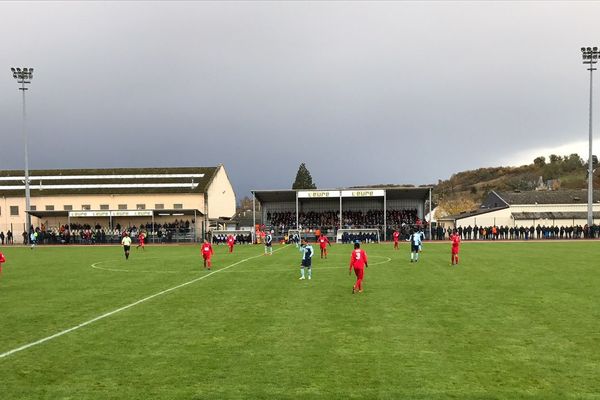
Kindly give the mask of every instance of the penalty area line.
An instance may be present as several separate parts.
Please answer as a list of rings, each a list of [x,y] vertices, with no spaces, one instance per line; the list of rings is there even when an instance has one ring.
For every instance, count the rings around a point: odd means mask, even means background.
[[[0,359],[4,358],[16,353],[41,344],[79,329],[98,321],[111,316],[128,309],[152,299],[162,295],[192,284],[215,274],[228,269],[252,259],[258,258],[263,256],[262,252],[261,254],[246,258],[230,265],[184,283],[159,292],[141,299],[137,301],[104,314],[52,335],[24,345],[0,354]],[[285,247],[275,250],[276,251],[282,250]]]

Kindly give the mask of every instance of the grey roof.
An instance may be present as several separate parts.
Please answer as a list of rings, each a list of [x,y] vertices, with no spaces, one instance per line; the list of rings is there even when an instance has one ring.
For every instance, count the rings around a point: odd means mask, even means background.
[[[277,202],[295,202],[296,198],[296,190],[287,190],[262,190],[258,191],[254,190],[252,191],[258,201],[262,203]]]
[[[535,191],[513,192],[496,192],[497,196],[509,205],[524,204],[587,204],[588,190],[557,190],[555,191]],[[595,203],[600,201],[600,190],[593,190],[593,202]]]
[[[74,194],[138,194],[161,193],[205,193],[221,165],[216,167],[149,168],[83,169],[33,170],[29,170],[31,196],[65,195]],[[0,180],[0,196],[24,196],[23,180]],[[48,186],[55,185],[84,185],[87,184],[121,184],[123,187],[113,188],[63,188],[53,189]],[[0,178],[19,177],[24,177],[24,170],[5,170],[0,172]],[[119,175],[153,175],[153,177],[118,178]],[[169,177],[169,175],[178,175],[188,174],[204,175],[201,177]],[[167,184],[180,185],[180,187],[151,187],[154,184]],[[148,187],[127,187],[135,184],[147,184]],[[63,179],[70,176],[81,176],[81,179]],[[90,179],[94,175],[106,176],[101,179]]]

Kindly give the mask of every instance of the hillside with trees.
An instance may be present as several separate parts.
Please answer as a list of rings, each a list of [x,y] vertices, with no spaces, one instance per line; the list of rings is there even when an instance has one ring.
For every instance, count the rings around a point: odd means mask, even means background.
[[[545,157],[538,157],[534,159],[532,164],[515,167],[498,167],[484,168],[456,173],[447,180],[441,180],[434,186],[433,195],[434,206],[438,206],[437,216],[454,214],[475,209],[491,190],[500,191],[555,190],[566,189],[587,189],[587,161],[582,159],[577,153],[566,156],[560,156],[552,154],[547,161]],[[594,170],[594,189],[600,189],[600,180],[596,178],[599,171]],[[593,159],[594,169],[596,169],[597,159],[595,155]]]

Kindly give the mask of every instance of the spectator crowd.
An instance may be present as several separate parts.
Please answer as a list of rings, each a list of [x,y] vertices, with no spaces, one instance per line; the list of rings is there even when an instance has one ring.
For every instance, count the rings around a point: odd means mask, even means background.
[[[123,236],[126,233],[134,239],[143,231],[147,240],[161,242],[160,243],[178,241],[188,238],[192,232],[192,225],[194,221],[176,220],[168,223],[143,223],[139,225],[126,226],[122,226],[118,223],[112,227],[105,227],[97,223],[96,225],[74,223],[61,225],[58,227],[46,228],[44,224],[39,227],[31,227],[31,231],[36,233],[37,241],[38,244],[93,244],[120,243]],[[14,244],[13,234],[9,230],[5,236],[4,232],[0,232],[0,241],[4,244]],[[28,244],[28,235],[24,232],[22,236],[23,244]]]
[[[512,227],[506,226],[470,226],[456,228],[458,234],[462,240],[531,240],[536,239],[540,240],[547,239],[595,239],[600,238],[600,226],[595,224],[590,227],[588,225],[564,226],[558,226],[554,225],[548,226],[539,224],[536,226],[516,226]],[[439,226],[432,229],[432,235],[434,240],[447,240],[453,231]]]
[[[298,221],[299,227],[296,226],[296,212],[286,211],[284,212],[267,212],[267,224],[274,228],[278,228],[282,232],[291,229],[310,229],[333,228],[339,227],[340,222],[338,211],[323,211],[319,212],[313,211],[298,213]],[[347,229],[351,228],[355,229],[368,228],[382,228],[384,224],[384,210],[352,211],[342,211],[342,228]],[[386,224],[390,226],[413,225],[421,225],[422,221],[417,217],[417,210],[413,209],[411,210],[387,210],[385,214],[386,216]]]
[[[238,244],[251,244],[252,242],[252,237],[251,233],[245,234],[240,234],[242,233],[234,235],[233,235],[235,239],[235,243]],[[227,244],[227,239],[229,235],[227,234],[216,234],[212,236],[212,243],[216,245],[225,244]]]

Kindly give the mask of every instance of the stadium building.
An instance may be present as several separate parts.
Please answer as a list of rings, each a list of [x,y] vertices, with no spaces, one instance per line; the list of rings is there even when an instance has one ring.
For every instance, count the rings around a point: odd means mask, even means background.
[[[377,188],[353,188],[329,190],[253,190],[253,201],[260,203],[260,218],[266,229],[275,231],[277,238],[284,236],[291,230],[298,230],[308,234],[317,230],[324,231],[330,237],[335,237],[340,240],[343,232],[350,230],[376,232],[381,240],[387,240],[395,228],[407,233],[414,228],[429,229],[425,224],[426,204],[431,204],[431,187],[379,187]]]
[[[43,170],[30,170],[30,209],[26,210],[24,171],[0,171],[0,230],[6,235],[9,230],[13,233],[15,243],[22,243],[26,225],[26,213],[30,214],[34,229],[55,233],[66,226],[83,226],[100,227],[105,231],[113,231],[118,227],[122,229],[133,226],[149,226],[148,235],[167,234],[177,239],[196,240],[203,237],[209,226],[209,221],[224,217],[229,218],[235,214],[236,202],[234,191],[223,165],[213,167],[88,169]],[[166,228],[161,232],[152,228],[159,225]]]
[[[540,191],[490,192],[481,205],[479,209],[456,215],[448,216],[437,219],[438,223],[446,229],[471,226],[504,226],[513,227],[522,226],[526,227],[539,225],[544,226],[583,226],[587,224],[587,190],[558,190],[554,191]],[[593,197],[593,218],[595,223],[600,220],[600,190],[594,190]]]

